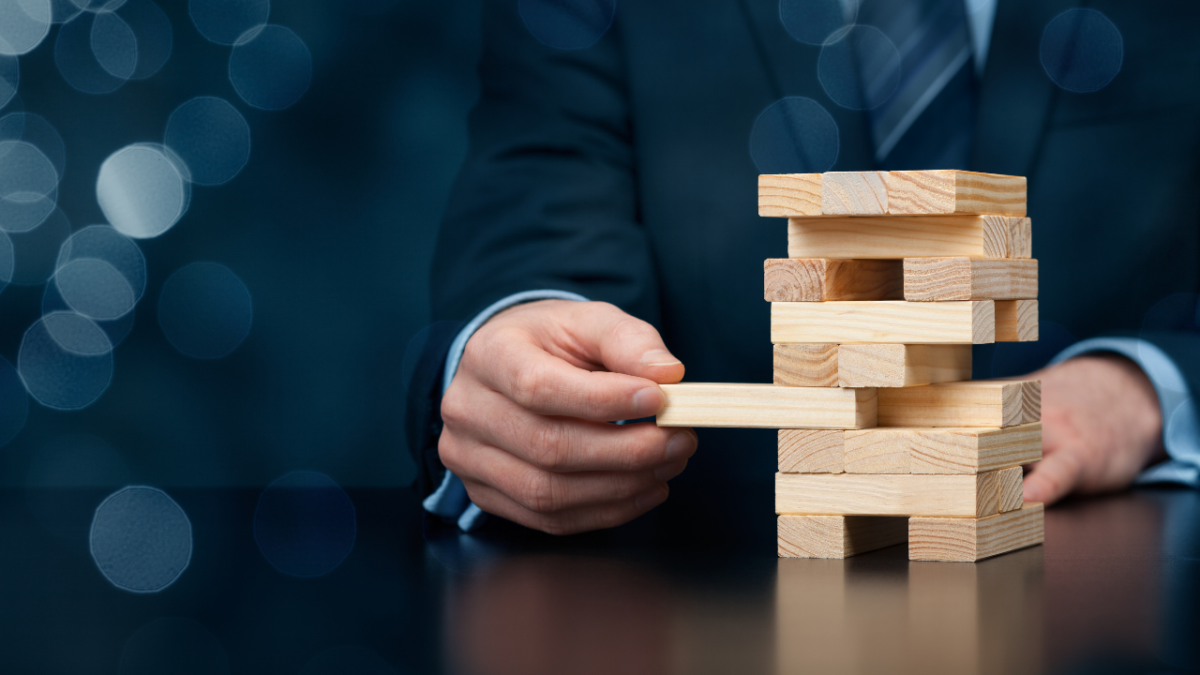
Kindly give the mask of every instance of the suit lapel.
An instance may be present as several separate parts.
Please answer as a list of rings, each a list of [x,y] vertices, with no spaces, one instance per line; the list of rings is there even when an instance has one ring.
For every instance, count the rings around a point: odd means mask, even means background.
[[[1048,121],[1059,93],[1041,66],[1039,52],[1042,33],[1048,22],[1063,11],[1079,4],[1079,0],[999,0],[984,75],[981,82],[971,167],[979,171],[1030,176],[1035,166]]]

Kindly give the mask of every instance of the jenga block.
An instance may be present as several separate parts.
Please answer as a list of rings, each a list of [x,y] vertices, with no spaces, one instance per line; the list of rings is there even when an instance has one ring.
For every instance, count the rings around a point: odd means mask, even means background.
[[[869,302],[771,303],[771,341],[776,344],[801,343],[869,343],[976,344],[993,342],[995,331],[992,301],[977,301],[934,303],[909,303],[901,301]]]
[[[856,436],[852,437],[842,430],[843,442],[844,472],[864,474],[911,474],[911,449],[903,443],[886,442],[887,437],[880,434],[870,437]],[[877,429],[878,431],[886,433],[888,429]]]
[[[1017,510],[980,518],[913,517],[909,519],[909,559],[915,561],[949,561],[970,562],[1042,543],[1044,539],[1044,511],[1041,503],[1027,503]]]
[[[852,473],[828,474],[776,473],[776,514],[825,515],[920,515],[978,517],[998,513],[1000,501],[997,471],[974,475],[889,474],[858,474]]]
[[[1011,216],[1024,216],[1026,212],[1026,179],[1021,177],[953,170],[936,170],[932,171],[893,171],[885,174],[890,214],[991,214]]]
[[[1039,336],[1038,300],[1011,300],[995,302],[995,316],[996,342],[1018,342],[1037,341]]]
[[[827,387],[789,387],[764,384],[688,383],[660,385],[666,396],[666,403],[657,416],[658,425],[664,427],[699,427],[844,429],[876,426],[876,394],[874,389],[850,389]]]
[[[788,257],[793,258],[889,259],[916,257],[944,257],[963,256],[997,258],[1017,257],[1009,254],[1010,243],[1015,240],[1018,245],[1023,245],[1023,239],[1013,232],[1029,228],[1020,222],[1026,219],[997,216],[866,216],[860,217],[792,218],[788,224]]]
[[[969,380],[972,372],[972,345],[874,344],[842,344],[838,350],[838,385],[844,387],[902,387]]]
[[[903,263],[899,260],[848,260],[819,258],[811,259],[789,259],[767,259],[764,263],[764,295],[767,302],[819,302],[830,301],[903,300]]]
[[[1032,259],[1032,235],[1031,218],[1008,218],[1008,234],[1007,257],[1014,259]]]
[[[864,172],[826,172],[822,177],[822,214],[827,215],[884,215],[888,213],[888,196],[883,173],[874,171]]]
[[[1020,466],[1004,469],[996,472],[998,477],[997,490],[999,497],[998,511],[1003,513],[1019,509],[1023,506],[1023,482],[1024,470]]]
[[[794,217],[817,216],[822,215],[822,174],[779,174],[777,175],[759,175],[758,180],[759,206],[759,215],[765,217]]]
[[[784,386],[811,387],[838,387],[838,344],[793,344],[793,345],[773,345],[774,384]]]
[[[908,301],[955,301],[992,299],[999,300],[1032,299],[1038,296],[1038,262],[1031,259],[945,257],[941,258],[907,258],[903,260],[904,299]]]
[[[780,515],[778,519],[778,557],[840,559],[905,542],[908,536],[908,522],[904,517],[798,515]]]
[[[1041,419],[1041,382],[1037,380],[1029,380],[1022,383],[1022,419],[1023,423],[1039,422]]]
[[[1040,421],[1006,428],[963,427],[959,428],[878,428],[843,432],[847,471],[868,472],[870,465],[863,463],[849,465],[850,457],[885,456],[906,453],[908,458],[908,469],[898,473],[943,474],[973,474],[1037,462],[1042,458],[1042,438]]]
[[[919,387],[878,389],[878,426],[897,427],[1008,427],[1038,420],[1028,419],[1029,413],[1025,408],[1022,388],[1037,386],[1040,392],[1040,385],[1026,385],[1033,381],[1010,380],[995,380],[935,384]]]
[[[844,430],[779,429],[778,434],[778,471],[788,473],[842,473],[844,464]]]

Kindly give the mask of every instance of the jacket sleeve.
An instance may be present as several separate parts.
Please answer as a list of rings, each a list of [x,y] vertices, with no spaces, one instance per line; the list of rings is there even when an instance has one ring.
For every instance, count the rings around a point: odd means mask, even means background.
[[[434,319],[468,319],[497,300],[522,291],[549,289],[573,292],[595,300],[609,301],[644,319],[658,323],[658,288],[648,240],[639,220],[635,189],[633,135],[620,37],[620,11],[608,32],[592,46],[577,50],[560,50],[542,44],[528,32],[517,10],[517,0],[485,0],[483,11],[483,46],[479,71],[482,92],[468,122],[470,150],[450,197],[447,214],[439,232],[432,270],[432,305]]]

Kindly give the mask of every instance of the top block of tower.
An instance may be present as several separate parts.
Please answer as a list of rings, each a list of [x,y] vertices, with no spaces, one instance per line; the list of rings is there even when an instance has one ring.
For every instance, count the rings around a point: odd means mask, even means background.
[[[873,215],[997,215],[1026,216],[1026,179],[1022,177],[954,170],[859,172],[829,172],[822,174],[779,174],[759,176],[759,216],[799,218],[799,217]]]

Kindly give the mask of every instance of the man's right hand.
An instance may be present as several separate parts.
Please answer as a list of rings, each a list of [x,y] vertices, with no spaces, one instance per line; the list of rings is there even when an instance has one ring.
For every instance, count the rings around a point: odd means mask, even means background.
[[[697,437],[691,429],[663,429],[652,423],[616,425],[607,422],[653,416],[662,408],[666,397],[657,384],[680,382],[685,366],[668,352],[654,327],[607,303],[546,300],[508,308],[484,324],[469,340],[457,372],[441,403],[444,428],[438,444],[442,463],[462,480],[472,501],[484,511],[551,534],[567,534],[622,525],[663,502],[668,496],[667,481],[681,473],[697,447]]]

